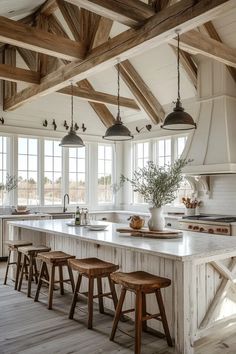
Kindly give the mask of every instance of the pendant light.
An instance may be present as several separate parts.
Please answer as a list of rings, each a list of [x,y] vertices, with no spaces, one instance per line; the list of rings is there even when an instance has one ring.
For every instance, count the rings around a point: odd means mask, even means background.
[[[73,94],[73,84],[71,81],[71,124],[70,129],[68,134],[63,137],[60,144],[59,145],[63,147],[73,148],[84,147],[84,143],[82,139],[77,135],[74,125],[73,118],[74,113]]]
[[[118,111],[115,123],[110,127],[107,130],[104,136],[103,135],[103,139],[114,141],[121,141],[130,140],[134,138],[131,134],[130,130],[125,126],[121,120],[120,113],[120,65],[119,61],[117,65],[118,79],[118,86],[117,101]]]
[[[196,129],[196,124],[191,116],[186,112],[185,112],[183,107],[182,106],[180,96],[180,48],[179,43],[180,45],[179,31],[177,34],[178,41],[177,54],[177,61],[178,83],[178,95],[173,112],[172,112],[166,116],[163,126],[161,124],[161,128],[168,130],[187,130]]]

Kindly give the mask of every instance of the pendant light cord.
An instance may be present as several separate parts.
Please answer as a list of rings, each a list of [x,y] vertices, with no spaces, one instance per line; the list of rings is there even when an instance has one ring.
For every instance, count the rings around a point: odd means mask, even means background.
[[[117,80],[117,106],[118,108],[117,121],[121,121],[120,114],[120,64],[118,61],[117,68],[117,73],[118,71]]]
[[[179,48],[180,42],[180,37],[178,32],[178,36],[177,38],[178,42],[177,53],[177,64],[178,80],[178,101],[180,101],[180,46]]]
[[[73,110],[74,109],[73,102],[73,83],[71,83],[71,129],[72,131],[74,127],[73,118],[74,113]]]

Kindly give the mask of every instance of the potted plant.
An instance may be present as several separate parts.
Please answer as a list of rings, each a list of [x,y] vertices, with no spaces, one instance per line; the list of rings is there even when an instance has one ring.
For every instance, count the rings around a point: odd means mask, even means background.
[[[121,177],[121,181],[123,184],[126,180],[131,183],[133,190],[143,196],[145,202],[150,205],[149,209],[151,214],[148,224],[150,230],[163,230],[164,226],[164,219],[162,215],[162,207],[167,204],[172,202],[176,197],[176,193],[180,186],[182,179],[182,170],[189,162],[189,160],[183,159],[178,159],[171,165],[167,165],[163,167],[160,167],[150,160],[145,167],[139,168],[134,172],[131,180],[123,175]]]
[[[0,183],[0,191],[5,191],[5,197],[4,195],[3,205],[4,207],[8,207],[10,206],[9,193],[13,190],[17,188],[18,183],[18,179],[16,176],[12,175],[9,175],[7,172],[6,177],[6,183]]]

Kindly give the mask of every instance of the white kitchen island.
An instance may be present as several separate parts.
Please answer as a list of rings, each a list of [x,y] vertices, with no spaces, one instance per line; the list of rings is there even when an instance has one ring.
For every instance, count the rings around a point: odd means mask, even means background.
[[[31,240],[36,244],[45,244],[55,250],[62,250],[74,255],[78,258],[96,257],[119,264],[121,270],[126,272],[138,270],[143,270],[158,275],[170,278],[173,284],[162,292],[171,334],[175,341],[176,354],[194,354],[194,341],[211,332],[216,326],[220,325],[236,316],[236,298],[234,286],[234,270],[236,270],[236,237],[202,234],[191,232],[183,232],[183,238],[163,240],[133,237],[117,233],[115,229],[122,226],[119,224],[107,223],[108,227],[106,231],[91,231],[83,227],[72,227],[67,225],[68,220],[32,220],[27,221],[15,221],[9,222],[9,231],[10,239],[22,239]],[[151,295],[147,302],[147,312],[156,312],[156,305],[155,298]],[[133,305],[134,295],[130,293],[126,300],[125,306],[129,308]],[[162,326],[158,321],[152,320],[148,324],[154,328],[162,331]],[[107,299],[104,306],[112,309],[112,303]]]

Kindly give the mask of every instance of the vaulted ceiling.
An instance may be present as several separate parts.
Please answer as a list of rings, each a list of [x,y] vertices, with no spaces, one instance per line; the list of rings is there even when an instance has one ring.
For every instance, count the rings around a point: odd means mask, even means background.
[[[211,2],[204,0],[182,0],[178,1],[158,0],[141,1],[136,0],[57,0],[37,1],[37,8],[34,0],[0,0],[0,34],[1,50],[3,59],[0,65],[0,78],[4,80],[3,104],[4,110],[11,111],[42,97],[57,92],[57,96],[70,94],[69,82],[73,80],[75,96],[87,102],[105,126],[109,126],[114,122],[117,102],[116,93],[116,73],[117,57],[121,63],[122,90],[121,105],[124,110],[142,114],[154,124],[160,123],[165,117],[165,105],[175,98],[176,88],[176,27],[181,29],[181,68],[183,92],[184,98],[194,97],[196,91],[198,54],[218,60],[226,64],[232,77],[236,80],[236,40],[224,31],[227,27],[236,28],[236,5],[234,0],[215,0]],[[226,22],[225,18],[229,18],[225,26],[221,26],[221,19]]]

